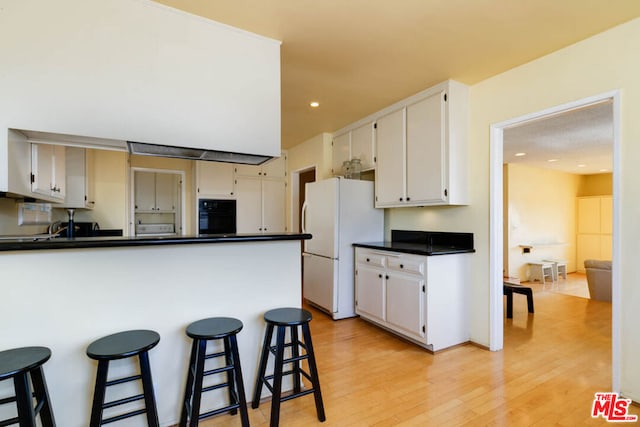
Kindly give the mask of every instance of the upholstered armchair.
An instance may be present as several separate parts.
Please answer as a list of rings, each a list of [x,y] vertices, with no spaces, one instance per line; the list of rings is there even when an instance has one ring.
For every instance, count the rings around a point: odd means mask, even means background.
[[[612,282],[611,261],[605,260],[590,260],[584,260],[584,266],[585,266],[589,292],[591,299],[595,300],[611,302]]]

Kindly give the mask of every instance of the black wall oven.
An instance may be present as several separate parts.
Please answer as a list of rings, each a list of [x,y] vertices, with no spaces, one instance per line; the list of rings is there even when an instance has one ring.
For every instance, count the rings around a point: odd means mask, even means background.
[[[231,234],[236,233],[236,200],[216,199],[199,199],[199,221],[198,234]]]

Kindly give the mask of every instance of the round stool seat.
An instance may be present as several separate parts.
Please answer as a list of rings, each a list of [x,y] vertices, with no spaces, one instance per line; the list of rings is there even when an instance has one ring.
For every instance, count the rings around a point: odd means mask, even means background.
[[[192,323],[187,327],[186,332],[188,336],[195,339],[206,340],[220,339],[232,335],[239,333],[243,327],[243,323],[239,320],[234,318],[220,317],[214,317],[200,320]]]
[[[51,356],[51,350],[45,347],[25,347],[7,350],[0,352],[0,381],[31,370],[45,363]]]
[[[312,316],[310,312],[306,310],[297,308],[279,308],[268,311],[264,314],[264,320],[269,323],[280,326],[292,326],[299,325],[310,322],[312,318]]]
[[[160,337],[157,332],[149,330],[132,330],[117,333],[100,338],[89,345],[86,352],[89,357],[96,360],[112,360],[126,358],[148,351],[158,344]]]

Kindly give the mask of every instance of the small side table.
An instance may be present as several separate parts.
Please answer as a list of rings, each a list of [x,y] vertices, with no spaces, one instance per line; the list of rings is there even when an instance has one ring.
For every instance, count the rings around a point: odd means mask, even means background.
[[[503,282],[503,295],[507,295],[507,313],[506,318],[513,318],[513,294],[515,293],[519,294],[526,295],[527,299],[528,312],[532,314],[534,313],[533,293],[531,288],[522,285],[505,282]]]

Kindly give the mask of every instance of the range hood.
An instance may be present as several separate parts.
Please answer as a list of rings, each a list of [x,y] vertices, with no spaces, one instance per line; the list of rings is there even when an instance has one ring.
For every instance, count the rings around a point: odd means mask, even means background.
[[[184,147],[180,147],[127,141],[127,145],[130,153],[140,155],[168,157],[192,160],[216,161],[220,162],[259,165],[271,159],[272,156],[255,155],[249,154]]]

